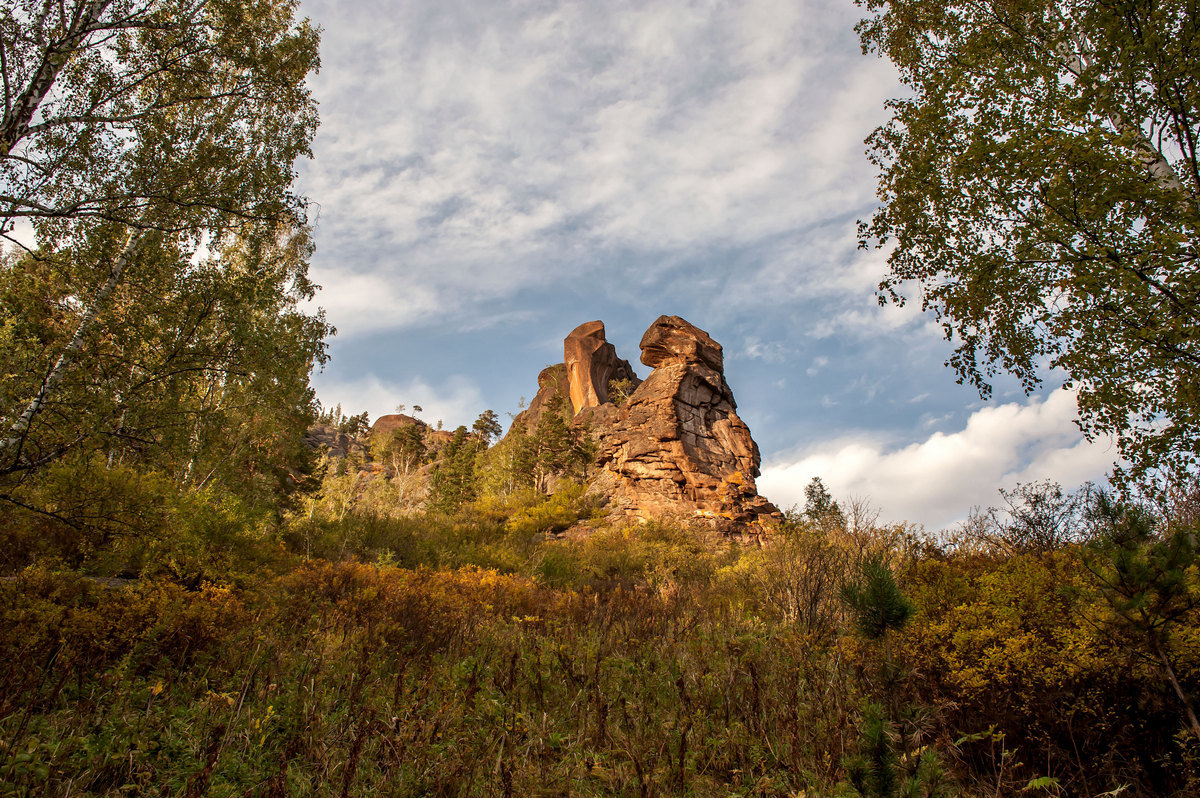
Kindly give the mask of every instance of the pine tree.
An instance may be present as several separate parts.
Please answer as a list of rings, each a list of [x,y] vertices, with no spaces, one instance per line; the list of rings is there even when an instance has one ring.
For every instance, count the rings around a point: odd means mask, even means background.
[[[451,513],[476,498],[477,490],[475,469],[477,456],[482,449],[481,442],[469,434],[465,426],[460,426],[455,430],[454,437],[441,450],[438,464],[432,476],[430,490],[430,508],[440,512]]]
[[[1116,503],[1101,492],[1095,499],[1089,513],[1097,531],[1097,539],[1089,548],[1085,561],[1099,593],[1112,612],[1111,626],[1131,634],[1161,666],[1179,701],[1192,731],[1200,738],[1200,720],[1190,699],[1180,682],[1170,654],[1170,638],[1174,629],[1193,615],[1200,604],[1200,596],[1191,581],[1198,564],[1198,532],[1191,523],[1175,528],[1160,529],[1163,523],[1144,507]]]
[[[914,611],[912,603],[901,591],[891,570],[879,554],[868,558],[861,564],[859,580],[848,583],[843,587],[842,598],[850,611],[857,631],[867,640],[878,640],[884,637],[888,631],[903,628]]]

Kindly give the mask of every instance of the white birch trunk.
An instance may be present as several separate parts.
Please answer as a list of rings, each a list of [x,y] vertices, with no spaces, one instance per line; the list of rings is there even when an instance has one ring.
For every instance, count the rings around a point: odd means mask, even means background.
[[[61,37],[47,48],[37,71],[31,76],[28,84],[5,115],[0,127],[0,157],[6,157],[28,132],[33,117],[55,82],[62,68],[113,0],[94,0],[73,21]]]
[[[1128,123],[1121,114],[1114,113],[1107,116],[1107,121],[1119,135],[1130,135],[1134,138],[1137,158],[1162,188],[1172,191],[1177,191],[1182,195],[1190,198],[1193,205],[1200,205],[1200,198],[1189,192],[1178,176],[1170,162],[1154,145],[1139,126]],[[1091,65],[1086,53],[1087,45],[1083,42],[1075,42],[1078,52],[1061,43],[1054,49],[1065,69],[1077,79],[1082,79]]]
[[[20,449],[33,420],[44,407],[49,398],[65,376],[67,370],[74,362],[98,316],[118,284],[129,262],[143,241],[144,232],[131,233],[130,238],[113,263],[107,279],[97,292],[80,321],[74,334],[44,379],[36,395],[31,399],[24,411],[8,430],[8,434],[0,443],[0,456],[7,457],[10,451],[15,451],[14,462],[20,457]]]

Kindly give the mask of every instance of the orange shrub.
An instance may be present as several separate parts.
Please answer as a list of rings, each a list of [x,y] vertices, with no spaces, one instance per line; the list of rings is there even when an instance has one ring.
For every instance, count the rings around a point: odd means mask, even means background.
[[[542,613],[552,601],[552,595],[528,578],[502,574],[494,570],[471,567],[451,571],[387,568],[352,562],[311,561],[279,579],[285,590],[284,613],[294,622],[304,623],[315,616],[328,627],[346,633],[361,633],[367,641],[406,650],[434,650],[444,648],[467,631],[479,619],[489,617],[533,616]]]
[[[163,658],[178,667],[200,654],[225,642],[246,627],[249,615],[241,598],[230,589],[207,584],[195,592],[169,582],[155,580],[122,584],[89,579],[71,572],[59,573],[35,566],[0,587],[0,654],[9,668],[16,662],[27,668],[54,660],[81,670],[105,668],[124,657],[133,657],[135,667],[150,668]]]

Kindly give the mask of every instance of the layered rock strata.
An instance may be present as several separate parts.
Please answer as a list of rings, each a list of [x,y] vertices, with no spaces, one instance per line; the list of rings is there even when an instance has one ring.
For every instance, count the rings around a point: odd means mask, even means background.
[[[614,347],[605,340],[601,321],[582,324],[564,340],[564,363],[545,370],[539,379],[539,393],[514,423],[532,430],[541,411],[559,397],[569,397],[576,424],[586,424],[597,438],[599,451],[594,489],[605,495],[614,514],[629,517],[699,517],[729,531],[744,531],[748,526],[778,518],[780,512],[757,492],[754,480],[759,474],[760,453],[745,423],[737,415],[735,401],[723,374],[723,348],[705,332],[677,316],[662,316],[652,324],[641,340],[642,362],[654,370],[640,384],[628,362],[617,357]],[[608,397],[608,386],[615,378],[628,380],[637,387],[619,407]]]
[[[642,362],[654,370],[625,403],[612,426],[596,430],[600,441],[601,487],[609,492],[611,502],[632,516],[683,514],[709,518],[723,526],[742,526],[778,516],[778,510],[757,492],[754,480],[759,475],[760,453],[747,425],[737,416],[735,399],[723,375],[723,348],[705,332],[677,316],[662,316],[652,324],[641,340]]]
[[[636,384],[637,378],[628,361],[618,357],[614,346],[606,340],[603,321],[591,321],[580,325],[564,339],[564,360],[572,410],[577,415],[585,408],[599,406],[610,403],[609,386],[615,381],[625,380]]]

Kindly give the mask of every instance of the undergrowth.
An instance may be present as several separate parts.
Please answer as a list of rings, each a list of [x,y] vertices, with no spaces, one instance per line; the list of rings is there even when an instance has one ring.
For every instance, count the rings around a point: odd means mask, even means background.
[[[159,568],[122,581],[92,579],[62,561],[40,561],[0,584],[0,795],[741,795],[752,796],[883,795],[1185,795],[1197,785],[1197,747],[1160,669],[1128,628],[1117,625],[1091,574],[1096,555],[1080,544],[1024,554],[934,546],[893,527],[854,531],[792,519],[763,545],[730,542],[702,529],[663,523],[610,528],[595,524],[595,508],[580,488],[550,499],[531,494],[480,502],[447,516],[297,518],[260,542],[259,566],[223,580],[212,563],[199,582]],[[907,611],[865,634],[850,585],[892,579]],[[1200,633],[1189,614],[1163,632],[1169,655],[1187,691],[1200,684]],[[558,539],[557,533],[589,518],[600,531]]]

